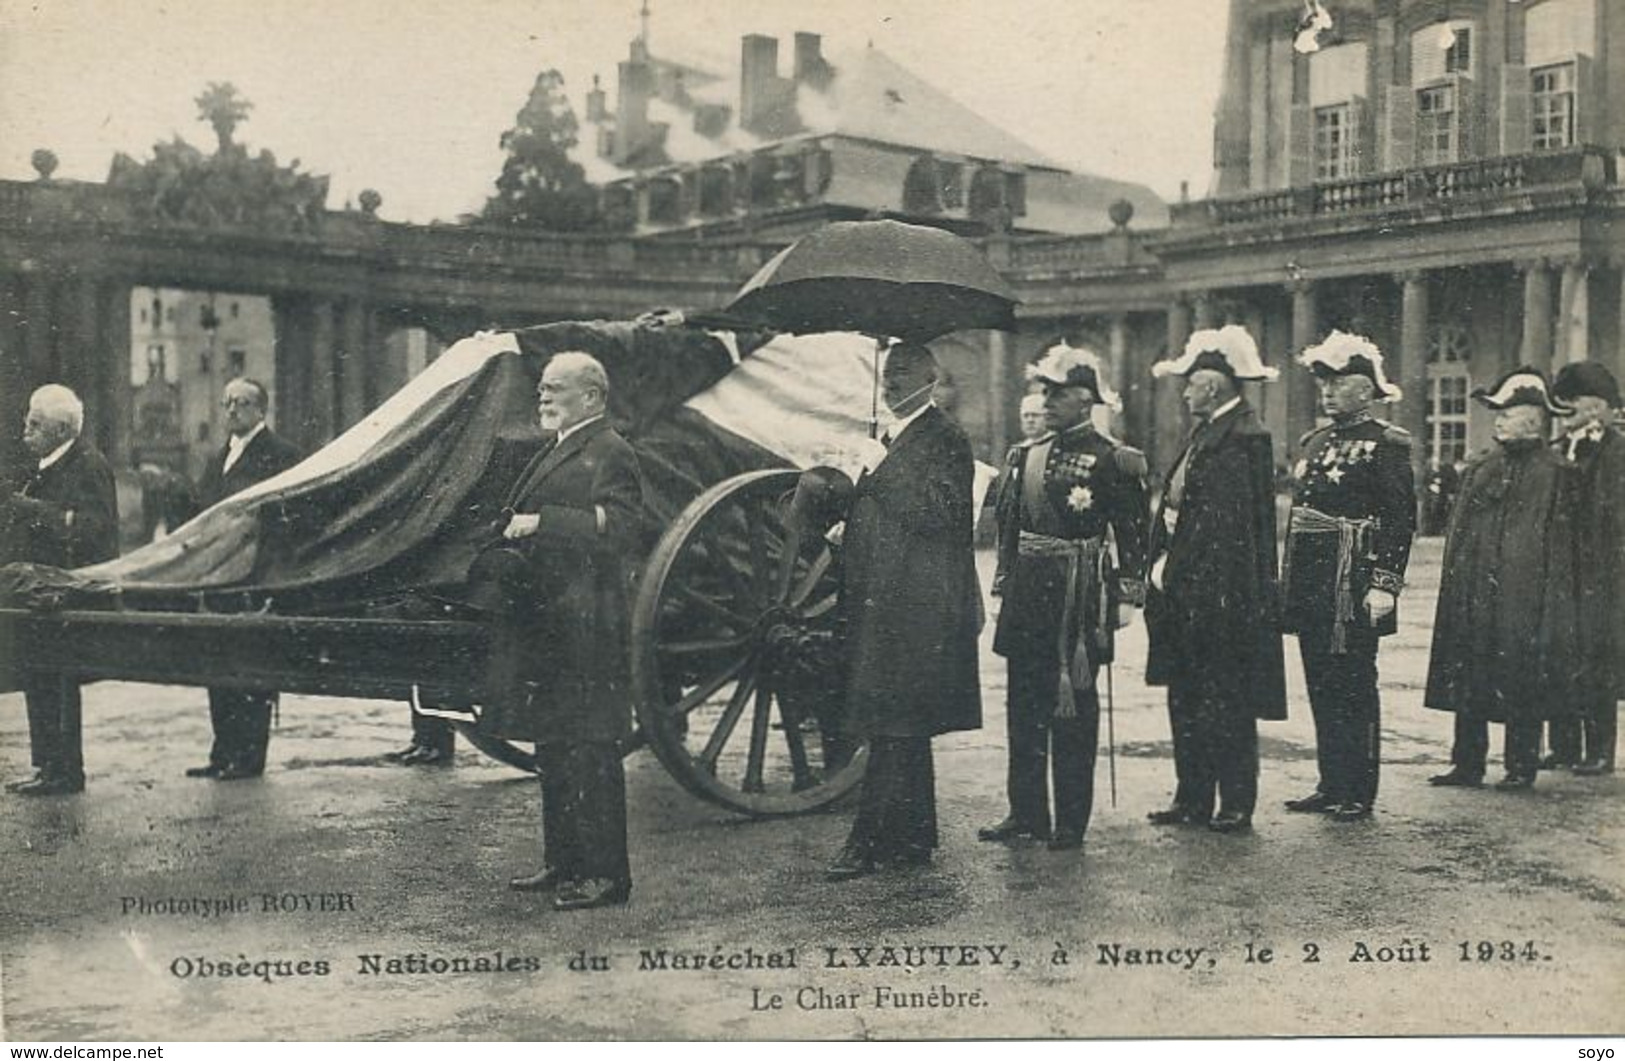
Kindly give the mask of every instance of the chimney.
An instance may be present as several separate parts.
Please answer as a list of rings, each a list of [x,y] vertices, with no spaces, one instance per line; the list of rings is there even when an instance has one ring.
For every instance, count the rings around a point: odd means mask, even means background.
[[[648,135],[647,107],[651,88],[650,70],[647,64],[634,60],[619,63],[618,106],[615,133],[614,161],[622,165],[642,146]]]
[[[740,124],[743,129],[754,132],[767,119],[776,99],[778,40],[772,37],[751,33],[742,38],[741,69]]]
[[[593,123],[601,123],[607,118],[606,94],[601,88],[599,75],[594,74],[593,79],[593,85],[586,97],[586,120]]]
[[[821,55],[821,35],[809,32],[796,32],[794,40],[794,80],[821,91],[827,88],[832,70]]]

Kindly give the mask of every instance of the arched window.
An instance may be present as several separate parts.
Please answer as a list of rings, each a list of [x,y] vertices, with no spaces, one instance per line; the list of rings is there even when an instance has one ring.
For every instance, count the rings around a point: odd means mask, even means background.
[[[936,160],[929,155],[917,157],[906,174],[903,190],[902,205],[904,213],[916,215],[933,215],[941,213],[943,209],[941,174]]]

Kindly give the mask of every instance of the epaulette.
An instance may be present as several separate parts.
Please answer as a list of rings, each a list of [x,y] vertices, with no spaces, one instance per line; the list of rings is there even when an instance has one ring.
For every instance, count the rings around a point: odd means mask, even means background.
[[[1408,446],[1412,444],[1413,434],[1401,426],[1378,420],[1383,429],[1383,437],[1384,441],[1401,444]]]
[[[1148,462],[1142,451],[1126,445],[1120,445],[1114,451],[1113,455],[1115,464],[1120,472],[1128,476],[1143,477],[1148,474]]]
[[[1315,428],[1303,434],[1298,441],[1298,446],[1301,450],[1308,442],[1317,435],[1330,430],[1332,426],[1329,425]]]

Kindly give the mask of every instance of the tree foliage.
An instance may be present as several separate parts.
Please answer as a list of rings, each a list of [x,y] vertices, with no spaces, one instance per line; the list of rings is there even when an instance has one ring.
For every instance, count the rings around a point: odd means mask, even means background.
[[[538,76],[525,105],[517,115],[514,127],[503,133],[499,145],[508,154],[495,184],[497,193],[488,200],[481,215],[488,220],[560,231],[579,231],[596,226],[598,219],[596,190],[587,182],[583,168],[569,158],[569,151],[578,145],[578,122],[564,92],[564,80],[557,70],[546,70]]]

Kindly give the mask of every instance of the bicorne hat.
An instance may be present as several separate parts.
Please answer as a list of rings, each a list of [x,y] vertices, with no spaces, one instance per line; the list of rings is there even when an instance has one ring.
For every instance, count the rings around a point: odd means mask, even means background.
[[[1611,408],[1617,408],[1620,404],[1619,386],[1614,376],[1603,364],[1592,360],[1565,364],[1556,375],[1551,390],[1554,399],[1561,402],[1568,402],[1581,397],[1594,397],[1602,399]]]
[[[1106,381],[1104,369],[1100,358],[1094,351],[1062,342],[1049,348],[1037,362],[1028,366],[1025,371],[1026,378],[1030,381],[1059,386],[1080,386],[1088,388],[1100,403],[1114,411],[1121,411],[1122,405],[1119,396]]]
[[[1192,334],[1179,357],[1158,362],[1152,366],[1152,376],[1159,378],[1165,376],[1188,376],[1194,372],[1205,369],[1220,371],[1239,381],[1274,381],[1279,375],[1278,369],[1264,365],[1260,357],[1256,341],[1245,328],[1239,325],[1228,325],[1218,329],[1201,329]]]
[[[1298,361],[1319,377],[1361,375],[1371,380],[1376,387],[1378,401],[1397,402],[1404,396],[1401,388],[1389,381],[1384,372],[1384,359],[1376,344],[1365,336],[1334,330],[1321,343],[1308,347],[1300,354]]]
[[[1489,408],[1499,410],[1521,405],[1529,405],[1541,408],[1552,414],[1565,415],[1573,412],[1573,408],[1554,401],[1545,375],[1537,369],[1529,366],[1522,366],[1505,375],[1492,388],[1479,388],[1472,392],[1473,397]]]

